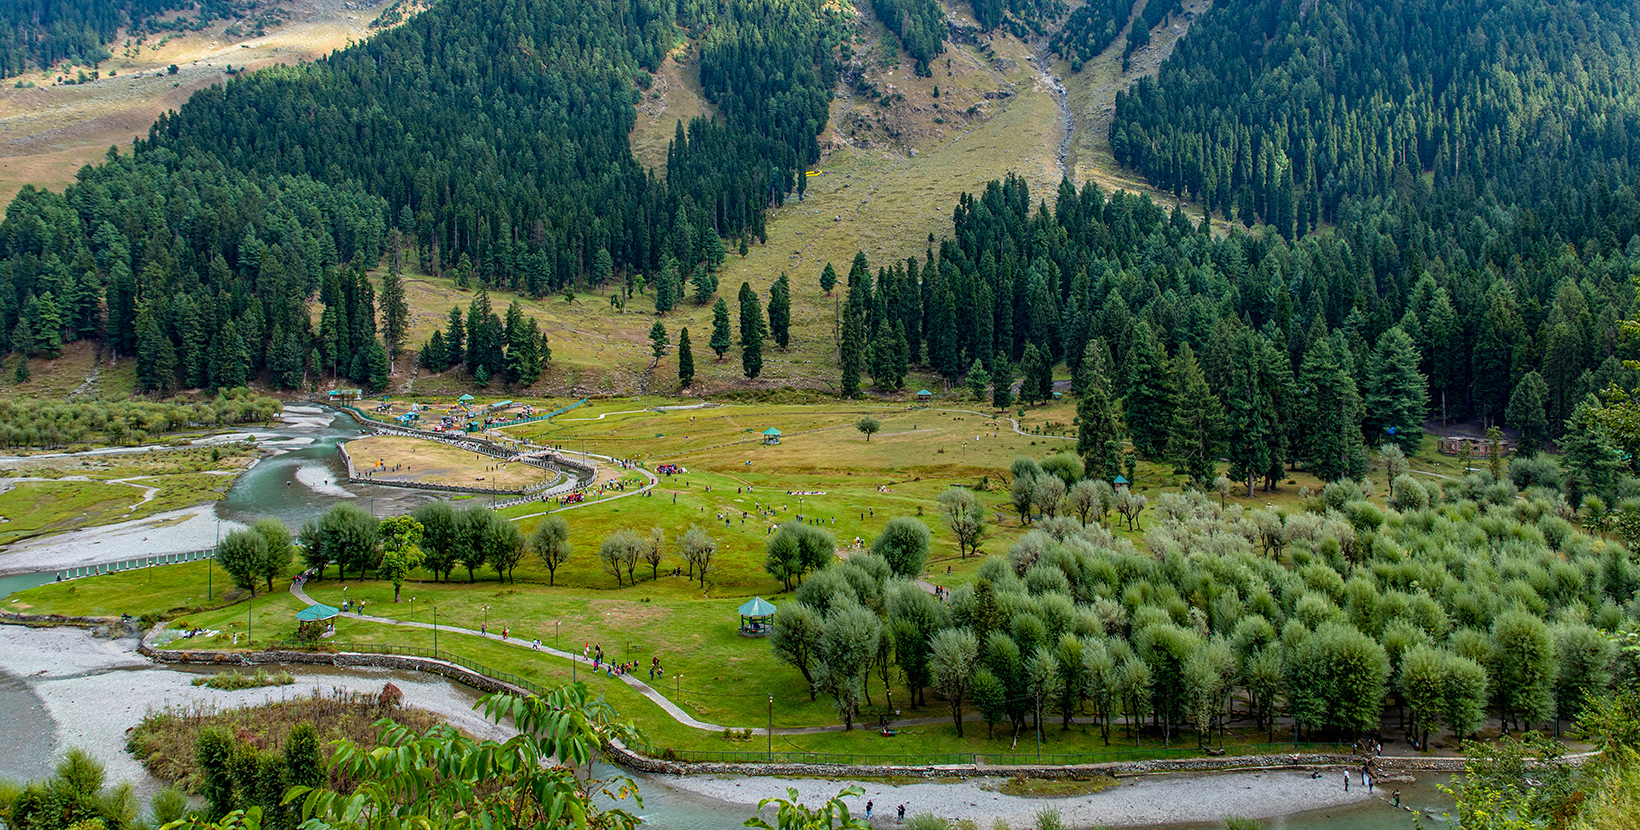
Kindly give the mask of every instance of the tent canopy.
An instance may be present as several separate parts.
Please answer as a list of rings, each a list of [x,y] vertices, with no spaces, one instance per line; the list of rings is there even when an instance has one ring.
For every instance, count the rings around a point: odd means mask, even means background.
[[[755,597],[738,608],[738,615],[745,617],[764,617],[773,615],[776,610],[774,605],[760,597]]]
[[[782,434],[781,431],[776,428],[770,427],[762,433],[766,436],[777,436]]]
[[[461,402],[469,402],[475,399],[471,394],[463,394],[458,400]]]
[[[297,613],[297,620],[304,622],[310,622],[330,619],[338,616],[340,612],[337,608],[321,604],[315,604]]]

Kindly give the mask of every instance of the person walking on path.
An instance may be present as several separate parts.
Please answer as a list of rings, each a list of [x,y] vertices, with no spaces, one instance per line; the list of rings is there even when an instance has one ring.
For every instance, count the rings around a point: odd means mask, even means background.
[[[868,821],[871,819],[874,802],[868,799],[865,809],[865,816]]]
[[[1343,774],[1345,792],[1348,793],[1350,788],[1350,776],[1347,770]]]
[[[903,823],[906,809],[905,804],[901,803],[897,809],[897,823]]]

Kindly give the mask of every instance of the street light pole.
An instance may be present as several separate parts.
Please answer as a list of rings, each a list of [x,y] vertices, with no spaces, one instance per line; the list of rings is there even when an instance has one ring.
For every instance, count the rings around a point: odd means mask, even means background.
[[[772,763],[772,715],[773,697],[771,692],[768,697],[768,726],[767,730],[768,746],[768,760]]]
[[[433,651],[435,659],[437,658],[437,639],[438,635],[437,622],[437,607],[435,602],[432,607],[433,611]]]

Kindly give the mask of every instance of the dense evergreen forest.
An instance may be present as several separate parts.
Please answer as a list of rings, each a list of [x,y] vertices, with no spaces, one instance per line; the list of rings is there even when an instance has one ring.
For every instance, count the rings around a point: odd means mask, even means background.
[[[362,275],[387,253],[417,252],[433,272],[539,296],[575,281],[607,282],[618,274],[673,274],[678,282],[722,263],[725,237],[744,244],[763,235],[763,210],[802,188],[836,79],[836,46],[846,22],[840,9],[811,0],[738,0],[728,3],[507,3],[492,0],[470,4],[442,3],[404,25],[310,65],[270,68],[203,91],[155,124],[132,158],[111,157],[60,195],[26,189],[4,223],[0,322],[25,356],[54,355],[62,341],[102,335],[116,353],[140,356],[146,390],[227,385],[264,370],[280,388],[297,388],[323,370],[379,388],[405,340],[398,260],[379,291]],[[677,129],[664,179],[638,166],[627,143],[637,96],[687,33],[697,37],[703,89],[720,114]],[[463,362],[481,380],[533,381],[549,351],[528,322],[504,323],[484,301],[469,309],[461,340],[423,361],[434,366]],[[312,297],[325,304],[317,331],[304,311]]]
[[[1622,249],[1580,251],[1522,228],[1487,229],[1463,245],[1400,225],[1397,214],[1372,214],[1296,243],[1239,234],[1215,239],[1177,208],[1170,214],[1147,199],[1062,184],[1053,206],[1035,210],[1023,179],[1010,179],[962,201],[955,213],[955,234],[925,256],[879,268],[875,279],[863,255],[851,267],[843,328],[843,389],[851,389],[850,368],[875,374],[869,355],[897,354],[903,331],[905,361],[928,366],[953,382],[979,366],[994,380],[1018,370],[1028,380],[1019,393],[1032,401],[1051,396],[1051,365],[1064,359],[1082,391],[1097,374],[1123,404],[1127,428],[1142,454],[1165,458],[1174,411],[1172,392],[1199,373],[1226,407],[1227,425],[1209,425],[1214,448],[1222,437],[1269,443],[1288,461],[1322,451],[1317,443],[1330,434],[1348,442],[1340,472],[1359,469],[1369,449],[1390,438],[1412,450],[1426,414],[1454,419],[1471,415],[1523,429],[1528,446],[1557,436],[1581,399],[1614,383],[1633,386],[1632,373],[1621,365],[1633,348],[1617,334],[1633,300],[1632,269],[1640,265],[1640,242]],[[1262,419],[1257,430],[1232,389],[1246,383]],[[1338,406],[1321,405],[1315,391],[1337,389]]]

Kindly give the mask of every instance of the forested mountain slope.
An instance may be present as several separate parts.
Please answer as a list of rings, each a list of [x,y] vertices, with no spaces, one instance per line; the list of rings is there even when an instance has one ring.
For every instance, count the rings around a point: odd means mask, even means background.
[[[1624,188],[1640,158],[1640,78],[1633,61],[1640,42],[1640,19],[1628,3],[1573,0],[1481,4],[1425,0],[1397,4],[1231,0],[1204,16],[1156,77],[1119,99],[1112,137],[1117,157],[1167,189],[1251,221],[1266,221],[1288,238],[1340,217],[1351,199],[1407,195],[1415,178],[1427,175],[1439,201],[1425,215],[1459,215],[1478,200],[1530,209],[1539,221],[1578,244],[1585,238],[1627,241],[1640,213]],[[1467,230],[1454,224],[1449,235],[1461,237]]]

